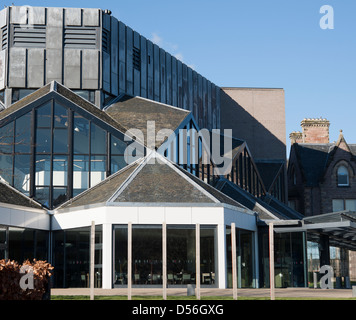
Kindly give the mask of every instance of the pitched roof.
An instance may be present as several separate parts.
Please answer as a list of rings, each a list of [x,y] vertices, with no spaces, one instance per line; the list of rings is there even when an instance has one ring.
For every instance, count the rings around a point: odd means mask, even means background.
[[[63,204],[57,209],[63,209],[84,206],[97,203],[171,203],[206,203],[204,204],[223,203],[244,209],[248,209],[227,196],[199,179],[155,152],[151,152],[150,154],[131,165],[125,168],[83,193]]]
[[[4,119],[8,116],[38,100],[38,99],[43,98],[47,95],[52,94],[56,94],[68,100],[74,104],[78,106],[87,112],[103,121],[114,128],[124,133],[128,130],[116,121],[108,114],[91,103],[87,100],[81,97],[72,91],[61,84],[57,83],[56,81],[52,81],[52,82],[39,89],[20,100],[13,104],[9,107],[4,110],[0,111],[0,120]]]
[[[267,191],[270,190],[270,189],[278,174],[283,167],[285,163],[278,161],[255,161],[257,167],[263,182]]]
[[[351,159],[356,160],[356,144],[348,144],[345,139],[341,129],[337,142],[320,144],[304,143],[294,143],[291,148],[291,154],[294,150],[297,160],[300,167],[305,180],[306,186],[317,186],[324,176],[326,170],[330,164],[341,143],[344,142],[350,153]]]
[[[0,203],[3,203],[15,205],[31,208],[41,209],[43,208],[40,203],[39,203],[23,194],[22,193],[11,186],[6,182],[4,180],[0,179]]]
[[[155,121],[155,138],[159,130],[163,129],[167,129],[175,131],[183,121],[191,112],[189,111],[170,106],[162,103],[139,97],[133,97],[125,95],[118,102],[114,103],[105,109],[105,112],[123,126],[128,129],[134,128],[142,131],[147,143],[147,121]],[[156,141],[155,147],[157,148],[164,142]]]
[[[332,143],[324,144],[296,144],[296,143],[292,145],[292,149],[296,152],[296,157],[302,172],[305,180],[306,186],[317,186],[325,171],[329,156],[331,152],[336,145]]]
[[[302,219],[303,217],[301,214],[285,205],[277,199],[271,196],[266,196],[262,199],[257,198],[252,195],[237,185],[226,179],[222,177],[218,182],[216,186],[217,189],[221,190],[221,191],[253,211],[257,212],[258,216],[260,220],[279,220]]]

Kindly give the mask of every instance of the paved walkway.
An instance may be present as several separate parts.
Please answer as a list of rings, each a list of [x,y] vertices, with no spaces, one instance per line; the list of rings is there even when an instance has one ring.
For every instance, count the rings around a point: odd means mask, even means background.
[[[280,297],[291,298],[295,297],[320,298],[352,298],[352,289],[333,289],[329,290],[301,288],[287,288],[285,289],[276,289],[275,294],[276,298]],[[251,297],[270,297],[270,290],[265,288],[261,289],[238,289],[238,296]],[[51,295],[89,295],[91,291],[87,288],[73,288],[71,289],[51,289]],[[144,296],[149,295],[158,296],[162,296],[162,289],[152,288],[136,288],[132,289],[132,296]],[[201,288],[201,296],[232,296],[232,289],[211,289]],[[123,289],[95,289],[94,294],[98,296],[127,295],[127,289]],[[167,288],[167,296],[183,296],[187,295],[187,289],[181,288]]]

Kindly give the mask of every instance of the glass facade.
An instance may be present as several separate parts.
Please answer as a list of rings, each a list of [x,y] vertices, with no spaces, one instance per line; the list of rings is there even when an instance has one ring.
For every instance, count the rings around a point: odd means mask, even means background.
[[[275,288],[294,287],[306,287],[307,273],[305,257],[306,242],[305,241],[305,233],[301,232],[290,232],[286,233],[275,233],[274,238],[275,282]],[[260,254],[260,287],[270,287],[269,270],[269,244],[268,229],[260,228],[259,239],[260,246],[259,250]]]
[[[55,288],[62,288],[73,287],[71,288],[89,287],[90,252],[90,227],[83,228],[80,228],[53,232],[53,241],[54,245],[53,256],[53,264],[55,267],[52,281]],[[95,287],[102,287],[102,226],[98,224],[95,228],[95,276],[94,274]]]
[[[235,232],[236,236],[236,260],[237,272],[237,284],[238,288],[251,288],[255,287],[254,279],[256,278],[255,274],[254,243],[253,232],[236,228]],[[232,247],[231,232],[231,228],[229,225],[226,229],[226,244],[227,266],[227,287],[232,289]]]
[[[127,146],[122,133],[118,132],[74,105],[53,99],[43,102],[34,102],[32,109],[27,107],[22,109],[3,120],[3,124],[0,128],[0,176],[17,189],[28,196],[33,197],[45,206],[51,209],[57,206],[103,180],[109,175],[118,171],[127,165],[124,155]]]
[[[132,281],[133,285],[162,285],[162,226],[134,225],[132,231]],[[167,281],[168,285],[180,285],[195,284],[196,276],[195,226],[189,226],[167,225]],[[200,256],[201,278],[201,285],[214,285],[216,273],[216,226],[201,226],[200,235],[201,254]],[[114,286],[127,285],[127,257],[128,239],[127,226],[114,226],[114,266],[115,270],[114,281]]]
[[[7,259],[14,260],[21,264],[24,261],[28,259],[31,260],[35,259],[40,260],[48,260],[48,255],[49,241],[48,243],[49,232],[40,230],[29,229],[10,227],[0,226],[0,259]]]

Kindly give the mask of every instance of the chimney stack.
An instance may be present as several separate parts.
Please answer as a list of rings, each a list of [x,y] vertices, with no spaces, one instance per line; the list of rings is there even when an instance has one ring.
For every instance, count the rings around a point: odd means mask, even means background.
[[[301,121],[302,133],[302,137],[303,143],[329,143],[329,130],[330,122],[326,119],[321,118],[315,119],[314,118],[307,118]]]
[[[298,143],[303,143],[302,132],[296,131],[295,131],[291,133],[290,134],[289,136],[291,144]]]

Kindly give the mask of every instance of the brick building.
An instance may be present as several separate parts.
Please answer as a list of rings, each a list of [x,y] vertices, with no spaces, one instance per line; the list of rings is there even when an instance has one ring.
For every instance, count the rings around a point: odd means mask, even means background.
[[[320,118],[318,119],[305,119],[301,122],[302,132],[294,132],[290,133],[291,147],[288,168],[288,200],[291,207],[303,214],[307,218],[322,215],[326,216],[337,212],[356,212],[356,144],[347,143],[341,129],[337,142],[329,142],[329,120]],[[340,231],[328,236],[328,243],[332,246],[338,247],[329,258],[340,261],[330,262],[336,266],[336,273],[346,277],[349,272],[345,266],[352,258],[352,254],[348,255],[343,249],[352,249],[352,247],[338,245],[338,240],[347,240],[351,246],[355,237]],[[308,240],[312,240],[312,234],[308,234]],[[352,275],[352,268],[349,268],[350,276]],[[347,257],[342,259],[339,257]]]

